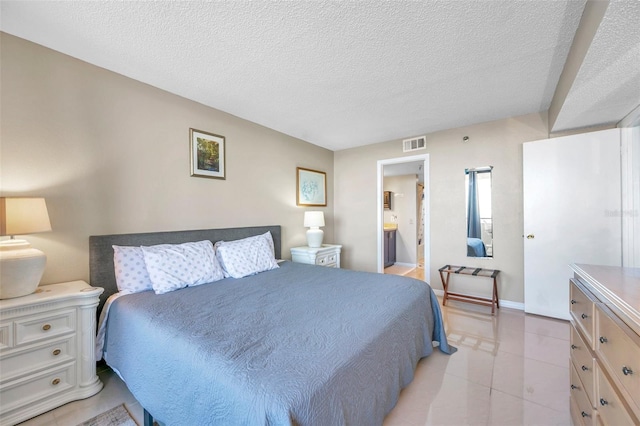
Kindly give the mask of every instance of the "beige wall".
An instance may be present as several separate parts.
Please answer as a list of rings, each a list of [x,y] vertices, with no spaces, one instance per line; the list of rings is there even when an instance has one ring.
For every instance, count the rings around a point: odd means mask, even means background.
[[[430,175],[426,184],[430,186],[431,269],[428,280],[437,290],[442,288],[437,269],[446,264],[453,264],[501,269],[500,299],[523,303],[522,180],[522,142],[548,138],[547,116],[543,112],[439,132],[427,135],[427,150],[403,154],[401,141],[393,141],[335,152],[334,170],[335,188],[335,241],[343,245],[343,265],[348,268],[376,272],[377,246],[377,161],[416,154],[429,153]],[[493,165],[494,259],[466,258],[464,168]],[[490,283],[482,284],[479,278],[455,277],[463,291],[483,295],[488,293]],[[462,142],[463,136],[469,136],[469,142]]]
[[[101,234],[279,224],[283,226],[283,257],[290,258],[289,247],[305,244],[305,230],[302,226],[304,209],[295,205],[296,166],[327,172],[328,202],[325,212],[325,242],[333,242],[333,152],[80,61],[18,38],[1,33],[1,54],[0,191],[2,196],[43,196],[47,200],[53,231],[26,237],[32,244],[47,253],[48,261],[43,283],[88,278],[88,236]],[[226,136],[227,180],[190,177],[188,128],[194,128]]]
[[[289,247],[305,244],[303,209],[295,205],[295,167],[300,166],[327,172],[328,204],[325,211],[325,242],[343,244],[342,265],[355,270],[375,271],[377,263],[377,161],[411,155],[402,153],[401,140],[334,152],[313,145],[0,32],[1,75],[0,156],[0,196],[42,196],[46,197],[54,231],[27,237],[30,242],[49,256],[43,283],[88,278],[88,236],[100,234],[275,224],[283,225],[283,257],[289,258]],[[428,134],[426,151],[415,152],[430,155],[430,188],[431,268],[428,281],[436,288],[441,288],[437,268],[447,263],[502,269],[500,299],[523,302],[522,193],[522,142],[548,138],[547,116],[544,112]],[[464,168],[493,165],[494,259],[473,259],[465,256]],[[227,180],[190,177],[188,132],[190,127],[226,136]],[[456,277],[463,291],[484,294],[477,280]]]

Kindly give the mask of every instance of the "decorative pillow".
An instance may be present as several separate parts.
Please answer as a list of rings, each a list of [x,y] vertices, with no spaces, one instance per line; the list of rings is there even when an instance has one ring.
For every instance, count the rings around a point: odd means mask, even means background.
[[[153,289],[151,281],[145,265],[144,255],[140,247],[113,245],[114,255],[114,267],[117,287],[120,293],[125,294],[136,293]]]
[[[218,259],[226,277],[240,278],[268,270],[275,269],[279,267],[275,259],[272,235],[268,232],[264,234],[228,242],[220,241],[216,243],[216,256]]]
[[[143,253],[147,271],[155,294],[162,294],[182,288],[217,281],[224,277],[222,270],[216,259],[211,241],[205,241],[177,244],[168,244],[145,247],[141,247]]]

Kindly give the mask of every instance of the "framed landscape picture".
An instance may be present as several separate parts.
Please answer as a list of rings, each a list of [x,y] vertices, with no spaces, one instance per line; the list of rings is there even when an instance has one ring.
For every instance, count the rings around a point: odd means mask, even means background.
[[[209,133],[194,129],[190,129],[190,140],[191,176],[204,177],[222,179],[226,179],[225,150],[225,137]]]
[[[297,206],[326,206],[326,173],[323,172],[297,167]]]

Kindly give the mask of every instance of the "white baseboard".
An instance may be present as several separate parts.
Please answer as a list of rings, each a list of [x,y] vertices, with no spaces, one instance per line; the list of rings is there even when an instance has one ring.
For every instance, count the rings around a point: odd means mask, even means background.
[[[508,308],[513,309],[520,310],[524,311],[524,303],[516,302],[500,299],[499,298],[500,307]],[[434,292],[437,296],[442,297],[444,296],[444,291],[439,289],[433,289]]]

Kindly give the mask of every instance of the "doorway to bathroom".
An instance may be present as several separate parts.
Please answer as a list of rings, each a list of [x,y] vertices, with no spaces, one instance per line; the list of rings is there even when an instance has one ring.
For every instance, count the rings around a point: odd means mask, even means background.
[[[429,195],[429,154],[424,154],[378,161],[377,181],[378,199],[377,208],[378,272],[402,275],[429,280],[430,260]]]

